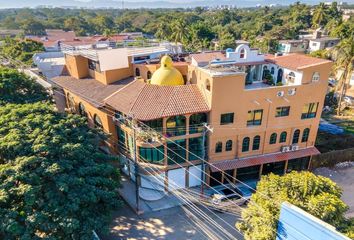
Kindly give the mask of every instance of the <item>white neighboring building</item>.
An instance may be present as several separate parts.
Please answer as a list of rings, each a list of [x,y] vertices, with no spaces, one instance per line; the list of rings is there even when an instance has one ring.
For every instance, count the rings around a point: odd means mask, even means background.
[[[59,76],[61,75],[63,71],[65,66],[65,62],[64,53],[60,52],[41,52],[43,53],[38,53],[34,54],[33,59],[34,62],[37,66],[39,71],[48,79]]]
[[[340,39],[339,38],[325,37],[320,37],[322,38],[314,39],[309,40],[309,52],[331,48],[337,45],[340,41]]]
[[[279,40],[278,51],[285,54],[294,53],[305,53],[308,47],[308,41],[304,40],[281,40],[280,42]]]

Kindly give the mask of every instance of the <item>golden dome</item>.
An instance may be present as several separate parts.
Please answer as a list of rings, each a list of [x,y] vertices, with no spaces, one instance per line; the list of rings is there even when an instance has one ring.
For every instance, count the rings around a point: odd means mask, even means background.
[[[171,65],[173,64],[172,59],[168,56],[167,55],[161,58],[161,65],[159,69],[155,71],[153,75],[152,76],[150,83],[154,85],[169,86],[184,85],[184,80],[181,73],[175,68]]]

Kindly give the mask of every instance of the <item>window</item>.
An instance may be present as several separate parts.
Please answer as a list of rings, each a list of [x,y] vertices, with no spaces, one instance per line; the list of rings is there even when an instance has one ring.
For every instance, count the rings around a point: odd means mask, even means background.
[[[295,144],[299,142],[300,130],[298,129],[296,130],[295,130],[293,135],[292,144]]]
[[[253,140],[252,150],[259,150],[260,146],[260,136],[258,135],[254,137]]]
[[[295,81],[295,73],[294,72],[290,72],[287,77],[288,82],[290,83],[294,83]]]
[[[126,138],[125,134],[126,134],[124,130],[123,130],[118,126],[116,124],[116,128],[118,139],[118,147],[119,151],[123,152],[126,151]]]
[[[242,152],[246,152],[249,151],[250,138],[249,137],[245,137],[243,140],[242,145]]]
[[[156,119],[148,121],[142,122],[146,125],[155,130],[159,132],[162,132],[163,128],[163,120],[161,117],[160,119]]]
[[[206,79],[205,86],[208,91],[212,90],[211,89],[210,80],[208,79]]]
[[[152,75],[150,71],[148,71],[147,74],[147,79],[151,79]]]
[[[304,129],[301,142],[307,142],[309,137],[310,130],[311,129],[307,128],[305,129]]]
[[[217,142],[215,146],[215,153],[219,153],[222,152],[222,142]]]
[[[318,82],[320,79],[320,74],[318,72],[314,72],[313,76],[312,77],[312,82]]]
[[[80,102],[78,106],[79,110],[79,114],[82,116],[87,117],[87,112],[86,114],[85,106]]]
[[[94,114],[93,120],[94,122],[95,127],[100,128],[102,128],[103,127],[102,122],[100,118],[97,114]]]
[[[228,151],[232,151],[232,144],[233,144],[232,140],[228,140],[226,143],[226,149],[224,150]]]
[[[175,116],[168,118],[166,123],[167,133],[170,136],[174,136],[185,135],[186,131],[186,117],[182,115],[178,115],[180,116]]]
[[[318,107],[318,103],[308,103],[310,104],[305,104],[302,111],[301,119],[304,119],[315,118],[316,116],[317,111]]]
[[[312,45],[313,46],[317,46],[317,43],[313,42]]]
[[[202,136],[197,138],[190,138],[189,141],[189,161],[196,160],[198,160],[203,157],[203,147],[204,145]]]
[[[224,113],[226,114],[221,114],[220,126],[221,125],[232,124],[234,120],[234,113]]]
[[[276,113],[275,117],[278,117],[289,116],[290,108],[290,106],[285,106],[287,107],[277,107],[276,109]]]
[[[245,59],[245,50],[243,47],[240,51],[240,57],[241,59]]]
[[[88,60],[88,67],[89,69],[94,71],[101,72],[99,63],[96,61],[89,59]]]
[[[135,74],[136,76],[140,76],[140,69],[138,68],[135,69]]]
[[[270,144],[275,144],[277,139],[277,134],[276,133],[272,133],[270,137],[269,145]]]
[[[271,74],[274,74],[275,70],[275,68],[273,67],[271,67]]]
[[[186,140],[184,139],[180,140],[177,140],[173,142],[168,142],[167,145],[168,164],[171,165],[173,165],[177,163],[183,163],[185,162],[186,154]]]
[[[189,121],[189,132],[190,134],[203,132],[204,124],[205,123],[207,122],[207,114],[205,113],[197,113],[199,114],[194,114],[190,116]]]
[[[69,108],[71,112],[75,112],[76,111],[75,108],[75,102],[73,97],[68,93],[67,94],[67,102],[68,108]]]
[[[281,143],[286,142],[287,136],[287,132],[283,131],[280,135],[280,139],[279,142]]]
[[[147,162],[155,164],[163,165],[164,163],[164,146],[158,146],[160,147],[153,148],[149,148],[139,147],[139,157],[143,162]]]
[[[261,125],[262,121],[263,110],[254,110],[252,111],[248,111],[248,115],[247,126]]]

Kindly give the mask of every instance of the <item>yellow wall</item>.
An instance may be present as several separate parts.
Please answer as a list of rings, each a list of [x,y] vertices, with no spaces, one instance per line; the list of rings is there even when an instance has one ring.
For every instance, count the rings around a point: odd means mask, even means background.
[[[73,93],[69,92],[68,90],[64,89],[65,95],[66,97],[68,92],[73,97],[75,104],[76,113],[79,113],[78,108],[78,106],[80,102],[83,104],[88,115],[88,123],[90,127],[94,127],[94,124],[93,119],[95,114],[97,114],[100,118],[102,122],[104,132],[109,134],[110,136],[109,140],[108,140],[107,144],[112,152],[116,152],[116,146],[114,146],[114,143],[117,143],[117,136],[115,126],[109,113],[103,110],[97,108],[92,105]]]
[[[88,77],[89,73],[88,70],[88,59],[79,55],[71,55],[65,54],[65,60],[67,69],[70,75],[75,78],[79,79],[83,78]]]
[[[248,90],[245,87],[245,74],[238,74],[227,76],[216,76],[212,77],[208,72],[197,70],[194,74],[198,85],[202,90],[211,105],[211,110],[209,118],[210,125],[214,128],[213,133],[209,135],[209,161],[215,161],[268,153],[280,151],[281,146],[290,145],[295,128],[301,130],[299,145],[300,148],[314,145],[327,85],[327,81],[331,67],[331,63],[312,67],[303,70],[304,80],[308,83],[298,86],[282,86]],[[247,126],[248,111],[258,109],[263,109],[262,125],[258,126]],[[301,115],[303,106],[308,103],[318,103],[319,103],[316,118],[308,119],[301,119]],[[233,124],[225,125],[220,125],[220,114],[234,112],[234,120]],[[289,116],[281,117],[275,117],[276,108],[283,106],[290,106],[290,112]],[[261,136],[260,149],[256,151],[252,151],[252,140],[255,135]],[[250,151],[242,153],[242,142],[244,137],[250,137]],[[302,132],[306,128],[310,128],[310,135],[307,143],[301,143]],[[309,83],[314,71],[320,72],[320,81],[316,83]],[[279,143],[279,139],[281,131],[287,131],[287,144]],[[225,151],[226,140],[233,139],[233,150],[229,152]],[[215,144],[219,141],[223,142],[223,151],[220,153],[215,153]],[[270,134],[277,133],[277,140],[276,144],[269,145]],[[205,83],[206,79],[210,79],[211,91],[209,92],[205,90]],[[293,97],[287,95],[288,90],[296,87],[296,93]],[[285,91],[285,98],[276,96],[278,91]]]

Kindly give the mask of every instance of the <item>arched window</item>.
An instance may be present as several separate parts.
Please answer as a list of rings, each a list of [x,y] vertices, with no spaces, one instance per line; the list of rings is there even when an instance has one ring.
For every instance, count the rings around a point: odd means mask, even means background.
[[[182,115],[178,115],[180,116],[175,116],[168,118],[166,123],[167,133],[170,136],[174,136],[185,135],[186,131],[186,117]]]
[[[210,91],[211,90],[210,81],[209,79],[206,79],[205,84],[206,90]]]
[[[71,112],[75,112],[76,111],[74,98],[69,94],[71,93],[67,93],[67,103],[68,107]]]
[[[100,118],[97,114],[94,114],[93,120],[94,122],[95,127],[99,128],[103,128],[102,122]]]
[[[287,136],[287,132],[283,131],[280,135],[280,139],[279,142],[281,143],[286,142]]]
[[[87,113],[85,109],[85,106],[80,102],[78,106],[79,110],[79,114],[82,116],[87,117]]]
[[[299,142],[300,130],[298,129],[297,128],[294,132],[292,142],[292,144],[295,144]]]
[[[300,142],[307,142],[309,137],[310,130],[311,129],[307,128],[305,129],[304,129],[302,137],[302,141]]]
[[[270,73],[273,74],[274,74],[274,72],[275,70],[273,66],[270,70]]]
[[[135,69],[135,74],[136,76],[140,76],[140,69],[138,68]]]
[[[233,150],[232,149],[232,144],[233,144],[232,140],[228,140],[226,143],[226,149],[224,150],[229,151]]]
[[[260,136],[258,135],[253,138],[253,143],[252,150],[259,150],[260,146]]]
[[[189,133],[191,134],[195,133],[199,133],[203,131],[204,123],[208,122],[207,121],[207,114],[205,113],[197,113],[199,114],[194,114],[190,116],[189,121]]]
[[[312,82],[318,82],[320,80],[320,76],[319,72],[314,72],[314,73],[312,77]]]
[[[295,73],[294,72],[290,72],[287,77],[288,82],[290,83],[294,83],[295,81]]]
[[[215,148],[215,153],[219,153],[222,152],[222,142],[217,142]]]
[[[277,139],[277,134],[276,133],[272,133],[270,137],[269,145],[270,144],[275,144]]]
[[[246,55],[245,57],[245,50],[243,47],[240,51],[240,59],[245,59]]]
[[[151,79],[152,75],[150,71],[148,71],[147,74],[147,79]]]
[[[242,152],[246,152],[249,151],[250,138],[249,137],[245,137],[243,140],[242,145]]]
[[[269,71],[267,67],[268,66],[264,66],[263,68],[262,79],[266,79],[265,78],[267,75]]]

